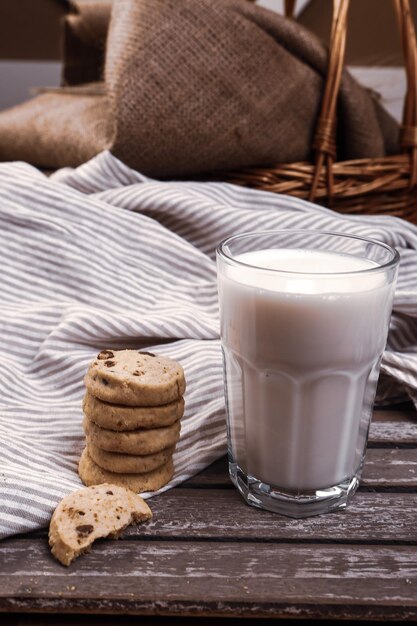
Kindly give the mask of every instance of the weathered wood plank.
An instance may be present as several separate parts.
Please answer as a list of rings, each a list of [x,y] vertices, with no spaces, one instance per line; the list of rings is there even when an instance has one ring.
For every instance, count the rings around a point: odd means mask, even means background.
[[[362,477],[361,486],[372,487],[378,488],[379,487],[389,488],[394,487],[400,487],[417,488],[417,449],[368,449]]]
[[[259,626],[258,622],[252,619],[212,617],[175,616],[143,615],[139,616],[131,615],[96,615],[90,614],[86,615],[74,614],[48,614],[44,612],[30,615],[6,613],[0,614],[0,620],[1,626],[255,626]],[[267,622],[269,626],[286,626],[287,622],[278,619],[272,619]],[[311,626],[311,620],[297,620],[296,626]],[[377,626],[378,622],[361,622],[361,626]],[[357,626],[357,622],[343,621],[343,626]]]
[[[326,515],[299,520],[256,509],[246,504],[236,490],[187,490],[178,488],[150,501],[154,518],[143,526],[133,526],[126,530],[125,537],[185,539],[224,539],[228,541],[243,540],[303,541],[384,542],[417,542],[417,526],[416,522],[417,494],[365,493],[357,493],[347,509]]]
[[[259,621],[255,618],[247,618],[192,616],[165,616],[155,615],[151,616],[141,615],[139,619],[134,615],[96,615],[90,614],[86,615],[74,614],[48,614],[44,612],[30,615],[6,613],[0,614],[0,620],[1,626],[259,626]],[[266,623],[270,626],[288,626],[288,620],[270,618]],[[296,623],[290,622],[295,626],[311,626],[311,619],[297,619]],[[361,626],[378,626],[387,622],[373,621],[360,621]],[[344,620],[342,626],[358,626],[358,621]],[[319,620],[319,624],[329,626],[328,621]]]
[[[417,449],[411,448],[399,449],[395,448],[389,449],[378,449],[368,448],[362,479],[360,486],[376,488],[417,488]],[[186,487],[233,487],[228,474],[227,459],[224,457],[207,468],[201,473],[193,477],[182,486]]]
[[[417,444],[417,412],[414,410],[376,410],[373,415],[373,419],[370,427],[369,440],[370,444]]]
[[[318,545],[205,542],[101,542],[87,557],[80,559],[68,570],[53,560],[44,540],[27,541],[11,540],[0,545],[0,610],[24,611],[29,610],[111,612],[162,614],[193,614],[267,616],[362,618],[408,619],[417,617],[417,548],[413,546],[386,546]]]
[[[245,626],[246,619],[242,624],[241,620],[230,618],[221,618],[208,621],[204,618],[192,617],[156,616],[141,616],[139,620],[137,616],[113,615],[82,615],[78,614],[72,615],[68,614],[64,615],[43,613],[27,615],[21,614],[4,613],[0,615],[0,622],[1,626]],[[277,626],[278,622],[275,620],[268,621],[268,626]],[[354,626],[347,623],[342,626]],[[254,623],[251,619],[248,626]],[[297,622],[297,626],[302,626],[299,622]],[[281,621],[278,626],[283,626]],[[371,626],[375,626],[374,621]]]
[[[90,614],[86,615],[74,614],[48,614],[44,612],[30,615],[6,613],[0,614],[0,620],[1,626],[260,626],[257,618],[247,618],[192,616],[163,616],[155,615],[151,616],[141,615],[139,619],[134,615],[96,615]],[[283,619],[272,618],[265,622],[268,626],[288,626],[289,622],[295,626],[311,626],[311,619],[299,619],[295,622]],[[386,621],[360,621],[361,626],[377,626],[382,624],[386,625]],[[358,621],[344,620],[342,626],[358,626]],[[328,620],[318,620],[324,626],[329,626]]]

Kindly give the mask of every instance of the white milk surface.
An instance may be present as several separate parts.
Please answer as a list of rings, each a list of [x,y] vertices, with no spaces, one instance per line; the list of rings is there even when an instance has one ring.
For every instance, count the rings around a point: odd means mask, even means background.
[[[245,472],[266,483],[285,490],[307,491],[333,486],[354,475],[360,465],[365,444],[380,360],[386,341],[394,287],[387,285],[383,271],[363,271],[378,267],[374,262],[335,253],[283,249],[245,253],[235,258],[243,265],[230,265],[219,277],[222,340],[225,359],[229,430],[234,459]],[[267,267],[281,272],[264,272]]]

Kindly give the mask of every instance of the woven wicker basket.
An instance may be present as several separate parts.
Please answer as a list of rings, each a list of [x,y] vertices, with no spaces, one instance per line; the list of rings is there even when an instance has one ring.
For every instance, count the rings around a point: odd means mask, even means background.
[[[400,154],[382,158],[335,161],[336,151],[335,135],[336,125],[336,104],[343,67],[347,28],[347,19],[349,0],[333,0],[333,13],[328,68],[320,114],[313,144],[314,163],[304,162],[285,164],[275,164],[268,168],[252,168],[225,174],[226,181],[264,190],[291,195],[317,202],[344,213],[361,214],[396,215],[417,224],[417,48],[415,30],[408,0],[392,0],[399,26],[406,70],[407,88],[400,134]],[[292,18],[295,0],[285,0],[286,17]]]

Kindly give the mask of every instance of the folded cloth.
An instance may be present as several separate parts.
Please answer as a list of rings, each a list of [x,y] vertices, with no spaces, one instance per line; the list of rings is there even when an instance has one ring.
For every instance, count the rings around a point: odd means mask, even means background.
[[[305,160],[311,158],[311,147],[322,97],[327,55],[325,47],[314,35],[293,21],[243,0],[114,0],[106,38],[109,3],[95,2],[91,6],[72,1],[73,11],[66,20],[64,52],[64,83],[71,85],[103,79],[107,99],[90,93],[89,99],[74,92],[70,99],[67,92],[49,94],[48,101],[36,98],[0,114],[0,160],[23,159],[47,168],[77,165],[106,148],[130,166],[154,177],[188,176],[203,172]],[[379,104],[376,98],[345,72],[341,84],[338,111],[338,158],[343,159],[378,157],[397,151],[398,126]]]
[[[0,537],[45,526],[59,498],[80,486],[76,465],[83,447],[82,416],[83,377],[91,359],[103,348],[143,348],[178,359],[184,367],[187,380],[186,403],[181,439],[174,457],[176,475],[164,490],[179,484],[226,453],[226,431],[216,283],[215,248],[223,238],[241,231],[299,227],[343,232],[375,238],[397,247],[402,256],[387,349],[382,360],[383,383],[380,387],[380,397],[390,401],[411,398],[417,406],[417,227],[394,217],[346,217],[300,200],[220,183],[161,182],[148,179],[120,162],[106,151],[78,169],[63,169],[49,178],[25,163],[0,164],[0,256],[2,272],[0,367]]]

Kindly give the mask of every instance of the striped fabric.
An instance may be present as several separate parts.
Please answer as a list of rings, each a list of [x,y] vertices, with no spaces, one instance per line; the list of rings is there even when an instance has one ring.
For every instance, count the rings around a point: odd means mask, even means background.
[[[188,384],[181,440],[175,455],[175,477],[167,488],[177,485],[223,455],[227,451],[216,286],[215,249],[220,240],[233,233],[254,230],[297,227],[338,231],[379,239],[399,248],[402,258],[389,340],[382,364],[381,399],[398,401],[408,395],[417,403],[417,228],[396,218],[345,217],[296,199],[217,183],[157,182],[146,178],[122,164],[107,152],[75,170],[61,170],[49,178],[25,163],[0,163],[0,241],[2,297],[0,303],[0,537],[46,526],[54,507],[63,495],[81,486],[76,465],[83,447],[82,416],[83,376],[91,359],[103,348],[145,348],[175,358],[183,364]]]

